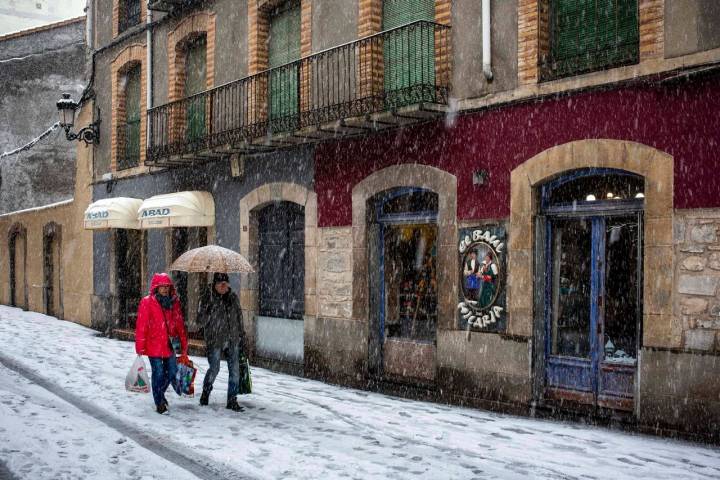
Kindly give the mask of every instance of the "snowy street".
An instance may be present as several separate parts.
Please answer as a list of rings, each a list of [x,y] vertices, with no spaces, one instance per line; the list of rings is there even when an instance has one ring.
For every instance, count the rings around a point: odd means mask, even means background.
[[[246,410],[238,414],[225,409],[227,370],[224,361],[208,407],[199,407],[197,398],[179,398],[169,389],[170,414],[161,416],[154,412],[151,395],[125,392],[124,378],[135,357],[133,344],[100,337],[96,331],[68,322],[3,306],[0,310],[0,337],[4,348],[0,352],[0,478],[4,465],[18,479],[87,479],[296,478],[319,479],[343,478],[522,479],[534,478],[573,479],[699,479],[720,478],[720,451],[713,447],[568,423],[530,419],[404,399],[339,387],[256,368],[252,370],[255,393],[238,398]],[[199,395],[207,359],[193,357],[199,370],[195,385]]]

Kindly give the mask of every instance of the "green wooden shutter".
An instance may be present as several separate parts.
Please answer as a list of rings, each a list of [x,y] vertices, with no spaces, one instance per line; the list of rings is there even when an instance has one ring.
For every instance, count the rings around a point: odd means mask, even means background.
[[[205,134],[205,96],[193,96],[206,90],[207,85],[206,74],[206,37],[201,37],[188,45],[186,52],[185,75],[185,97],[188,98],[186,109],[186,139],[189,141],[196,141],[201,139]]]
[[[296,118],[299,111],[299,85],[298,76],[299,68],[297,64],[291,65],[286,65],[300,59],[300,42],[301,14],[300,5],[296,2],[291,2],[271,17],[268,46],[269,65],[272,70],[270,76],[270,115],[273,131],[280,131],[292,129],[296,126]]]
[[[555,76],[570,75],[626,63],[638,62],[639,40],[638,9],[637,0],[554,0],[552,6],[551,57]]]
[[[141,93],[140,76],[140,66],[137,66],[128,71],[126,76],[125,95],[125,104],[126,116],[124,128],[124,149],[123,153],[118,160],[118,167],[121,169],[134,167],[138,165],[140,153],[140,97]]]
[[[413,27],[401,28],[384,35],[384,81],[387,107],[395,107],[415,103],[434,100],[435,71],[434,64],[434,28],[428,24],[423,24]],[[418,21],[434,22],[435,0],[383,0],[383,18],[382,29],[386,31]]]

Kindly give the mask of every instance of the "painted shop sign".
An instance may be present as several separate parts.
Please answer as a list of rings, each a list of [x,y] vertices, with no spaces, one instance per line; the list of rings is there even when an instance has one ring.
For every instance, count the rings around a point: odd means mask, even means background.
[[[155,209],[147,209],[142,211],[141,218],[157,217],[166,216],[170,215],[172,209],[168,208],[157,208]]]
[[[505,275],[506,270],[505,229],[501,227],[476,227],[478,228],[461,229],[459,233],[460,279],[458,311],[460,328],[495,332],[506,330]]]
[[[109,217],[109,211],[107,210],[97,210],[95,211],[87,212],[85,215],[85,219],[89,221],[93,220],[97,220],[106,219]]]

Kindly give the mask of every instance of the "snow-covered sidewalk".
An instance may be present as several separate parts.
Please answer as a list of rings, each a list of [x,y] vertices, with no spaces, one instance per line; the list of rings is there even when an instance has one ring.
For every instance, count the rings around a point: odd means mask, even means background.
[[[199,407],[197,400],[168,394],[171,414],[162,416],[153,411],[151,396],[124,391],[124,378],[134,358],[134,345],[101,337],[96,332],[76,324],[0,306],[0,334],[3,356],[106,412],[114,420],[148,434],[171,449],[200,463],[216,465],[218,471],[235,472],[251,478],[363,479],[406,478],[460,479],[479,478],[520,479],[534,478],[691,479],[720,478],[720,452],[717,448],[572,424],[523,418],[403,399],[334,386],[253,368],[254,394],[240,397],[246,411],[238,414],[224,409],[227,375],[224,363],[208,407]],[[136,443],[112,429],[3,367],[0,394],[0,459],[20,478],[141,478],[194,478]],[[43,452],[53,458],[36,468],[28,466]],[[202,372],[208,368],[205,358],[192,358]],[[117,464],[130,456],[135,462],[118,469]]]

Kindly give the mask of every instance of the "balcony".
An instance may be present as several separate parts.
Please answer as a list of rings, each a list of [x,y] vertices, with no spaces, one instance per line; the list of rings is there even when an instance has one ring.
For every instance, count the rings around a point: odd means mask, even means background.
[[[426,121],[444,114],[447,109],[449,82],[451,72],[449,26],[420,21],[320,52],[291,63],[256,74],[171,103],[148,110],[149,143],[146,164],[156,166],[183,165],[205,161],[231,153],[252,154],[305,144],[366,134],[376,131]]]
[[[203,4],[205,0],[152,0],[147,7],[151,10],[167,12],[169,13],[179,11],[186,8],[191,8]]]

